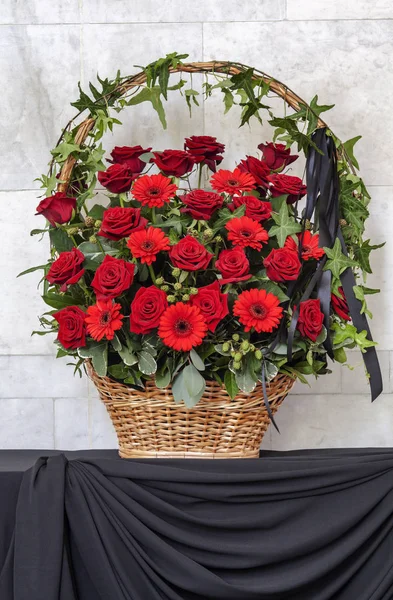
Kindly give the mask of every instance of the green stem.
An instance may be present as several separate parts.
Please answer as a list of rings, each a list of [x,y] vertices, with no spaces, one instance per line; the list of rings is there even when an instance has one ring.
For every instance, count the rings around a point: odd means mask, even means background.
[[[78,245],[76,241],[74,236],[72,235],[70,235],[70,239],[71,238],[73,242],[75,247],[78,247]]]
[[[156,279],[154,271],[152,265],[150,265],[152,264],[148,265],[148,268],[150,276],[154,284],[156,283]]]
[[[203,166],[201,162],[199,166],[198,184],[198,189],[202,188],[201,187],[202,175]]]
[[[105,254],[105,252],[101,243],[99,239],[99,236],[96,236],[96,240],[99,247],[102,253]]]
[[[119,199],[121,208],[122,207],[124,207],[124,198],[123,194],[119,194]]]
[[[156,222],[156,208],[154,207],[152,207],[151,211],[151,215],[152,223],[155,224]]]

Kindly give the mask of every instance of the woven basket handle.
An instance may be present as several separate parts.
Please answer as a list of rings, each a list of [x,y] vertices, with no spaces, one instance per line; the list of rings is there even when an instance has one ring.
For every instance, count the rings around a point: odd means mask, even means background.
[[[226,62],[198,62],[183,64],[169,70],[172,73],[180,72],[193,73],[219,73],[231,75],[236,75],[242,73],[247,66],[242,65],[242,68]],[[300,110],[301,105],[309,106],[306,102],[285,85],[272,77],[264,73],[254,69],[253,79],[268,83],[271,91],[283,99],[292,108],[297,112]],[[60,179],[62,183],[58,184],[57,189],[61,192],[66,192],[72,177],[72,172],[77,160],[77,159],[69,155],[62,168],[60,174]],[[121,96],[127,93],[130,89],[140,86],[145,83],[147,78],[146,73],[142,71],[123,82],[116,88],[115,92]],[[76,145],[82,145],[85,141],[90,131],[94,128],[95,118],[87,118],[79,125],[75,139]],[[323,120],[318,119],[318,127],[327,127],[327,125]]]

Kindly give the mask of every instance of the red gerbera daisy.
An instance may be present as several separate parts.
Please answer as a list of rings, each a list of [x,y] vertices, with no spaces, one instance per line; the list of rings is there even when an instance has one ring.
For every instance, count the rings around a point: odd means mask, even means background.
[[[250,173],[242,172],[239,168],[235,168],[233,172],[228,170],[221,169],[212,176],[210,181],[213,188],[218,192],[224,192],[231,195],[241,195],[242,192],[249,191],[256,188],[256,182],[254,178]]]
[[[297,234],[299,240],[302,244],[302,253],[301,253],[303,260],[319,259],[325,254],[324,249],[319,247],[319,234],[312,235],[310,231],[306,230],[303,235],[303,239],[301,233]],[[286,239],[284,247],[294,251],[298,252],[298,245],[293,237],[291,235]]]
[[[143,206],[147,206],[151,208],[156,207],[162,207],[165,202],[169,202],[171,198],[175,196],[177,189],[176,185],[172,183],[170,179],[160,174],[154,174],[153,176],[145,175],[139,178],[134,184],[132,189],[132,193],[135,199],[139,201]]]
[[[245,216],[237,218],[234,218],[227,222],[225,226],[228,231],[228,238],[234,245],[242,248],[249,247],[259,250],[261,249],[263,243],[267,242],[269,238],[268,232],[257,222],[250,218]]]
[[[234,304],[233,312],[235,316],[238,316],[240,321],[244,326],[246,332],[254,328],[256,332],[271,332],[278,326],[282,316],[283,310],[279,305],[280,301],[274,294],[256,288],[242,292],[238,297]]]
[[[188,351],[201,344],[203,339],[206,335],[208,327],[198,307],[185,304],[180,301],[167,309],[161,317],[159,326],[158,333],[164,344],[178,351]]]
[[[84,319],[87,324],[87,330],[89,334],[94,340],[99,341],[105,337],[106,339],[111,340],[114,338],[115,331],[121,329],[124,316],[120,313],[121,305],[117,303],[112,303],[112,299],[107,301],[98,301],[95,305],[87,307],[87,312],[88,316]]]
[[[160,228],[150,227],[149,228],[132,233],[127,241],[127,245],[134,258],[140,258],[141,262],[150,265],[156,260],[156,256],[160,251],[169,250],[170,246],[169,239]]]

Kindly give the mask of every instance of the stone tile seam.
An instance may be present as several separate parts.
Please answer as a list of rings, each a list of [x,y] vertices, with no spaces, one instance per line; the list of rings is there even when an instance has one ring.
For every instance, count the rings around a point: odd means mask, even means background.
[[[230,24],[278,23],[282,22],[303,23],[313,22],[328,23],[354,22],[377,21],[393,21],[393,16],[391,17],[380,17],[374,18],[370,17],[360,18],[321,19],[297,19],[284,17],[276,19],[257,19],[241,21],[239,20],[230,20],[224,21],[222,20],[212,21],[139,21],[99,22],[85,22],[81,21],[65,22],[33,23],[0,23],[0,27],[38,27],[55,26],[98,25],[102,26],[111,25],[161,25],[165,24],[174,25],[197,24],[217,24],[221,25]]]

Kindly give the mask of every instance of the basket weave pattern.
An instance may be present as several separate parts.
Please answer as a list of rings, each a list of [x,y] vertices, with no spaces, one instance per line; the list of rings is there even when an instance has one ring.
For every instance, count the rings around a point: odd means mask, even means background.
[[[248,458],[258,457],[261,441],[270,423],[270,419],[264,403],[261,383],[258,384],[253,392],[249,394],[239,393],[233,401],[224,388],[214,381],[208,381],[204,395],[195,407],[188,410],[184,404],[175,404],[170,388],[162,389],[157,388],[153,381],[147,381],[145,391],[136,390],[107,377],[99,377],[88,361],[87,366],[88,373],[108,411],[116,431],[119,443],[119,453],[122,458]],[[294,384],[294,379],[279,373],[266,387],[272,412],[274,414]]]

